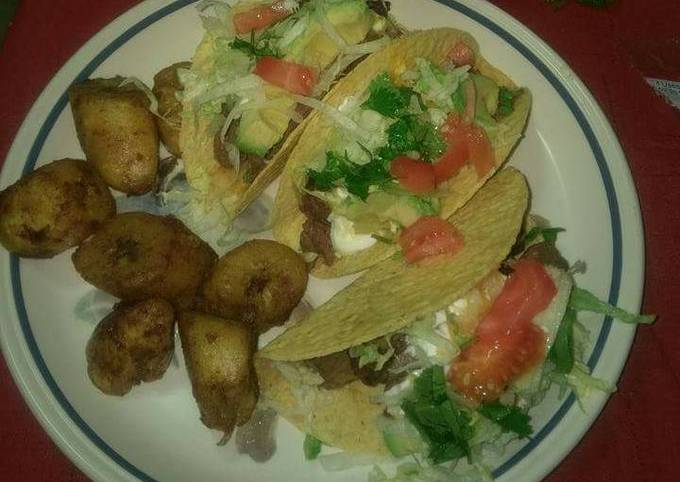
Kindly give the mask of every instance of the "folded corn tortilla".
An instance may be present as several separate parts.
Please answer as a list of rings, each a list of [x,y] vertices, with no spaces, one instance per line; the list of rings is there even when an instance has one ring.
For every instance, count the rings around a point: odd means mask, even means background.
[[[407,70],[414,69],[416,58],[424,58],[440,65],[446,58],[453,46],[462,41],[475,52],[474,69],[495,81],[498,85],[511,89],[518,88],[507,76],[487,62],[481,55],[477,44],[473,37],[465,32],[450,28],[441,28],[412,33],[392,42],[385,48],[371,55],[346,77],[340,81],[323,101],[334,107],[340,106],[347,97],[364,92],[375,77],[384,71],[394,78]],[[273,231],[276,239],[300,252],[300,237],[306,217],[299,207],[300,198],[303,193],[307,167],[316,160],[325,156],[328,140],[337,126],[327,115],[317,112],[309,119],[304,132],[290,153],[282,175],[273,215],[274,222]],[[532,97],[527,89],[522,89],[515,99],[513,112],[502,120],[493,132],[488,132],[494,153],[495,168],[480,178],[472,166],[466,166],[455,176],[439,187],[437,194],[441,203],[441,218],[447,218],[468,201],[505,161],[522,135],[528,118]],[[369,248],[352,254],[339,257],[329,266],[318,257],[312,269],[312,275],[323,278],[332,278],[361,271],[378,262],[388,258],[398,251],[398,245],[378,242]]]
[[[257,354],[255,364],[258,375],[262,397],[280,414],[301,430],[318,438],[326,444],[352,452],[382,455],[387,453],[377,421],[386,407],[378,400],[383,387],[368,387],[357,381],[339,389],[327,390],[315,386],[307,387],[302,396],[298,386],[279,369],[279,364],[302,363],[306,360],[335,353],[405,328],[413,322],[445,307],[463,296],[499,265],[507,257],[521,229],[530,198],[525,177],[512,167],[498,172],[468,203],[448,219],[463,236],[465,243],[461,251],[452,256],[442,255],[417,264],[407,264],[399,254],[372,267],[357,280],[270,343]]]

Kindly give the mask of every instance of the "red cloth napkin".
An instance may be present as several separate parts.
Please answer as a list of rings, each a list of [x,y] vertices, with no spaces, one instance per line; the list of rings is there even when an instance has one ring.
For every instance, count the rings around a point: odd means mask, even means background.
[[[659,320],[654,326],[640,328],[618,389],[591,430],[569,456],[547,479],[553,481],[678,481],[677,470],[680,464],[680,337],[680,309],[675,296],[680,290],[680,252],[675,245],[680,229],[680,113],[666,104],[644,81],[643,74],[680,80],[680,1],[620,0],[615,7],[598,12],[572,2],[558,11],[538,0],[495,0],[496,4],[524,23],[561,54],[593,92],[607,114],[624,147],[639,192],[645,226],[647,247],[645,311],[659,314]],[[116,16],[135,4],[136,0],[108,0],[102,3],[85,0],[23,0],[0,54],[0,160],[4,158],[25,114],[53,74],[82,44]],[[4,364],[0,364],[0,480],[47,481],[76,481],[87,480],[45,435],[23,402]]]

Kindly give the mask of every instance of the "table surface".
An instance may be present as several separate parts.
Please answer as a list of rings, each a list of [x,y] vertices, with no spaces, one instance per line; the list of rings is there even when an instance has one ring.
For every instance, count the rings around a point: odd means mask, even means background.
[[[677,480],[676,468],[680,466],[680,309],[675,295],[680,291],[680,280],[676,271],[680,265],[680,252],[674,244],[680,233],[680,113],[664,102],[645,83],[643,75],[680,80],[680,3],[675,0],[621,0],[612,8],[600,11],[584,7],[574,1],[557,10],[538,0],[498,0],[493,2],[517,18],[549,43],[572,67],[595,95],[616,131],[626,153],[640,197],[646,235],[646,291],[643,311],[660,315],[657,324],[639,329],[628,363],[614,395],[590,431],[565,460],[547,479],[551,481],[654,481]],[[27,111],[53,75],[81,45],[113,19],[135,4],[139,0],[110,0],[95,2],[88,0],[22,0],[0,54],[0,165]],[[88,479],[65,457],[42,430],[23,401],[3,361],[0,366],[0,480],[50,481],[80,481]]]

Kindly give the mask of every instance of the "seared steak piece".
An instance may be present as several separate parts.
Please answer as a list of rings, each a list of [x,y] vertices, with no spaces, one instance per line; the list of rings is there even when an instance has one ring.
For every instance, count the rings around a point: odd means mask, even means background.
[[[304,194],[301,199],[300,204],[300,208],[307,218],[304,224],[300,237],[300,244],[303,252],[307,252],[318,253],[324,259],[325,263],[329,265],[333,263],[335,259],[330,232],[331,225],[327,218],[330,213],[330,208],[325,202],[318,198],[309,194]]]
[[[308,363],[315,368],[324,380],[324,382],[321,387],[327,389],[332,389],[339,388],[358,379],[353,369],[351,358],[346,350],[343,351],[309,360]]]
[[[403,372],[395,374],[390,371],[414,361],[413,357],[405,352],[408,346],[406,335],[402,334],[393,334],[390,339],[390,344],[394,350],[394,354],[383,366],[380,370],[376,370],[376,362],[371,363],[359,368],[359,358],[351,358],[355,373],[364,384],[370,386],[381,384],[385,385],[386,390],[404,380],[408,372]],[[389,347],[385,339],[383,338],[378,341],[378,351],[383,354],[387,352]]]

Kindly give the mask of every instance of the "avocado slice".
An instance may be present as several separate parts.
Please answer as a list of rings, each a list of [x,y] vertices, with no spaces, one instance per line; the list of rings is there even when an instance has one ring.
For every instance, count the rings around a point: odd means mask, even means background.
[[[291,43],[285,47],[285,59],[306,65],[318,72],[322,71],[332,63],[340,52],[337,43],[328,36],[321,23],[320,16],[324,14],[319,11],[312,11],[309,15],[308,24],[304,32]],[[366,36],[374,23],[374,17],[363,0],[346,0],[331,3],[324,12],[329,23],[348,45],[359,44]]]
[[[295,106],[295,100],[281,89],[267,88],[267,97],[273,103],[265,108],[249,110],[243,113],[237,131],[236,144],[240,151],[265,158],[269,151],[282,137],[289,125],[291,111]]]
[[[379,234],[390,221],[395,222],[402,226],[407,226],[414,223],[420,217],[426,215],[437,215],[440,208],[436,199],[422,198],[406,193],[382,191],[376,191],[368,195],[365,201],[355,201],[334,207],[333,211],[353,221],[356,232],[362,234]]]
[[[497,109],[499,94],[499,86],[491,79],[482,75],[476,74],[470,74],[470,79],[474,84],[476,92],[475,117],[476,122],[483,126],[492,126],[497,123],[493,117]]]
[[[281,102],[267,108],[247,111],[242,116],[237,132],[236,146],[243,152],[265,157],[269,150],[279,142],[287,129],[290,119],[290,113],[296,101],[279,89],[277,95]],[[318,17],[322,13],[312,10],[307,13],[306,20],[307,24],[303,32],[283,49],[285,60],[305,65],[320,73],[332,63],[340,52],[338,46],[325,32]],[[325,13],[328,20],[338,34],[349,44],[357,44],[365,38],[372,26],[374,18],[363,0],[345,0],[333,3],[327,9]],[[267,98],[272,99],[270,93],[272,89],[268,89]]]

